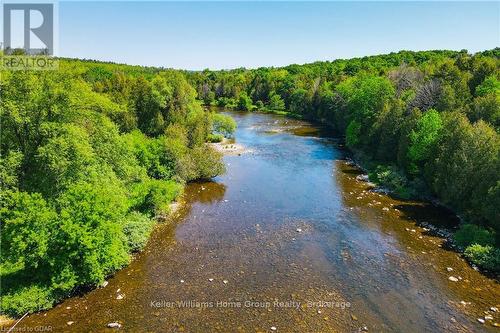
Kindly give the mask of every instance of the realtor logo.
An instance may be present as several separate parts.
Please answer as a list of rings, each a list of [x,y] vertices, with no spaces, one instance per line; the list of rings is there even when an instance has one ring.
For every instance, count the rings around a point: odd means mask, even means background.
[[[23,49],[25,54],[34,55],[54,55],[54,3],[3,3],[3,34],[4,50],[6,54],[11,54],[17,49]]]

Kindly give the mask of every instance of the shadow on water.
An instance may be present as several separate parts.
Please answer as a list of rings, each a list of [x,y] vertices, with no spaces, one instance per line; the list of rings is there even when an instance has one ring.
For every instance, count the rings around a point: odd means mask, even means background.
[[[424,203],[412,204],[407,204],[403,203],[393,206],[402,212],[401,219],[415,222],[419,224],[426,222],[440,228],[455,229],[459,225],[460,221],[458,217],[451,211],[445,207],[423,202]]]

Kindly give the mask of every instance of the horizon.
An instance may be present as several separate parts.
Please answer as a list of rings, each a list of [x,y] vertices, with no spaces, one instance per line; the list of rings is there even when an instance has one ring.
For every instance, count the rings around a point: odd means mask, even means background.
[[[402,51],[443,50],[459,51],[466,48],[470,54],[500,46],[500,33],[498,26],[500,6],[498,2],[267,2],[127,2],[108,2],[64,1],[59,3],[59,57],[80,58],[142,66],[170,68],[194,71],[268,67],[282,67],[291,64],[304,64],[320,61],[329,61],[392,53]]]
[[[449,49],[440,49],[418,50],[406,50],[392,51],[387,53],[373,54],[348,58],[339,58],[328,60],[320,60],[303,63],[292,63],[279,66],[242,67],[215,69],[206,68],[193,70],[182,68],[177,68],[162,66],[152,66],[119,62],[115,62],[107,60],[84,58],[58,57],[59,59],[101,63],[128,66],[160,69],[167,70],[175,70],[191,72],[216,71],[231,71],[240,69],[245,70],[253,70],[261,68],[283,68],[296,65],[299,66],[310,65],[318,62],[323,63],[327,62],[332,63],[336,61],[346,61],[387,55],[396,54],[403,52],[411,52],[415,53],[424,52],[456,52],[467,51],[467,54],[472,55],[489,51],[492,51],[496,49],[500,49],[500,47],[495,47],[493,48],[481,50],[474,52],[464,49],[451,50]]]

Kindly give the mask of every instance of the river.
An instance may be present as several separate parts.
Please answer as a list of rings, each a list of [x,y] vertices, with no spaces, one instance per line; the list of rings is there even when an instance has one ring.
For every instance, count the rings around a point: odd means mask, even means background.
[[[108,323],[119,322],[123,332],[351,332],[366,330],[371,332],[496,332],[493,322],[500,322],[499,313],[488,310],[500,302],[499,284],[474,270],[456,253],[441,247],[442,239],[430,235],[415,223],[423,221],[444,225],[457,223],[449,212],[424,203],[399,200],[371,191],[367,183],[356,179],[361,172],[347,162],[340,141],[325,135],[327,131],[305,122],[268,114],[232,112],[239,125],[234,139],[249,151],[225,157],[227,173],[211,182],[188,184],[182,205],[171,222],[157,226],[146,248],[124,269],[111,278],[107,286],[67,300],[51,310],[29,316],[19,324],[17,328],[42,326],[56,332],[106,332]],[[476,320],[485,316],[485,310],[494,317],[483,325]],[[449,281],[450,276],[457,277],[457,282]]]

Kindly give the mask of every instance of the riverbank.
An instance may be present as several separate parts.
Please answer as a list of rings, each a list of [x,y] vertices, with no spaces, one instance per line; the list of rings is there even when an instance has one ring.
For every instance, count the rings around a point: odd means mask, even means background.
[[[433,196],[425,189],[422,181],[410,182],[407,179],[405,174],[398,170],[386,166],[382,166],[374,162],[368,162],[364,159],[359,157],[359,154],[351,153],[351,162],[359,168],[365,173],[363,179],[370,182],[376,186],[376,191],[382,192],[403,200],[417,200],[430,202],[432,205],[439,206],[451,211],[459,222],[457,225],[444,228],[443,226],[433,225],[427,222],[419,224],[431,233],[445,239],[445,247],[458,253],[470,264],[473,269],[480,271],[484,274],[497,280],[497,282],[500,278],[500,248],[489,245],[492,248],[486,253],[482,252],[485,244],[495,244],[494,235],[481,227],[470,224],[460,215],[455,212],[452,208],[444,204],[437,198]],[[483,240],[488,237],[490,240]]]

